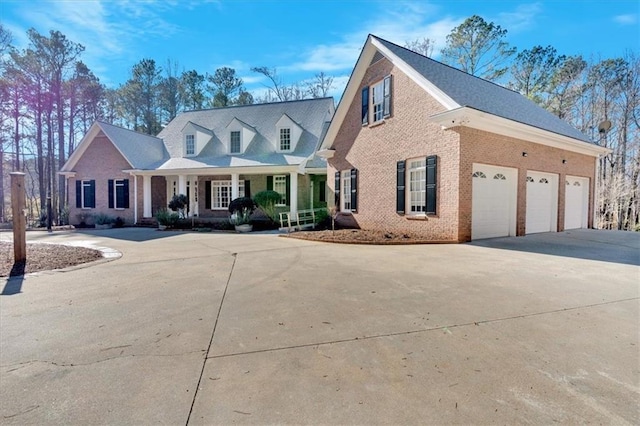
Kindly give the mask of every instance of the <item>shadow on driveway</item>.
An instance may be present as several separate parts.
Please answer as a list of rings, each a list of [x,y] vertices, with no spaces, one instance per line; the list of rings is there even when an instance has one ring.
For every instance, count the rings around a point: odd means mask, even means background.
[[[532,234],[520,237],[499,238],[475,241],[467,244],[476,246],[536,253],[608,262],[640,266],[640,233],[635,232],[582,229],[553,233]]]

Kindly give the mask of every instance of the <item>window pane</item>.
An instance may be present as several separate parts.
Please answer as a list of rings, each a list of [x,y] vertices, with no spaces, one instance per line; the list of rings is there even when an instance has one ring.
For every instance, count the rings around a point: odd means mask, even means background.
[[[241,151],[241,144],[240,131],[232,131],[230,135],[230,142],[231,140],[230,148],[230,152],[233,153],[240,153]]]
[[[186,135],[186,154],[189,155],[194,155],[195,153],[195,142],[194,135]]]
[[[280,205],[286,205],[287,201],[286,175],[275,175],[273,182],[273,190],[279,193],[281,197]]]
[[[422,159],[423,160],[415,160],[409,161],[408,180],[409,178],[409,196],[410,212],[416,213],[425,212],[426,196],[426,160]]]
[[[348,171],[343,171],[341,176],[342,178],[342,190],[341,194],[342,200],[342,210],[347,211],[352,209],[351,202],[351,174],[350,170],[346,170]]]
[[[289,128],[282,128],[284,129],[280,129],[280,150],[284,151],[291,150],[290,130]]]

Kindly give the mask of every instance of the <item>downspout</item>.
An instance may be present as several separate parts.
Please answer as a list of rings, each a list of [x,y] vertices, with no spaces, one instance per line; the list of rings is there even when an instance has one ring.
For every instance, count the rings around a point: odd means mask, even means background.
[[[134,224],[135,226],[138,222],[138,200],[137,177],[134,173],[132,175],[134,179]]]

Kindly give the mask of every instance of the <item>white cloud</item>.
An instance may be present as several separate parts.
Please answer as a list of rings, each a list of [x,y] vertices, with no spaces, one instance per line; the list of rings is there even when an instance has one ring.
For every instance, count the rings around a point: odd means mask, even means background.
[[[510,32],[517,32],[531,28],[535,23],[537,17],[542,10],[542,5],[538,2],[534,3],[518,5],[514,11],[500,13],[496,19],[503,29],[506,29]]]
[[[453,28],[461,23],[463,19],[444,16],[439,13],[436,7],[427,3],[401,3],[394,6],[394,10],[381,15],[377,20],[370,21],[363,27],[343,36],[341,40],[332,44],[324,44],[311,47],[304,59],[288,66],[281,67],[284,71],[291,72],[303,71],[308,72],[331,72],[351,69],[355,63],[364,44],[368,34],[373,34],[400,45],[419,39],[428,38],[434,41],[434,54],[438,52],[445,44],[447,36]]]
[[[613,21],[618,24],[623,25],[632,25],[638,22],[638,16],[634,14],[624,14],[622,15],[618,15],[613,17]]]

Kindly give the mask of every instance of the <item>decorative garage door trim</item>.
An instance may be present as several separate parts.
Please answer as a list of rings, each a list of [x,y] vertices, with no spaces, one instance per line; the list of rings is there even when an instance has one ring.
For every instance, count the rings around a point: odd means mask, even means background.
[[[484,164],[474,163],[472,175],[472,229],[471,236],[472,240],[516,235],[516,213],[517,191],[517,179],[518,173],[517,169]]]
[[[566,175],[565,184],[565,213],[564,230],[573,229],[588,228],[588,213],[589,191],[589,178]]]
[[[559,176],[555,174],[529,170],[527,171],[526,200],[526,218],[525,233],[528,234],[546,232],[557,232],[558,210],[558,182]]]

